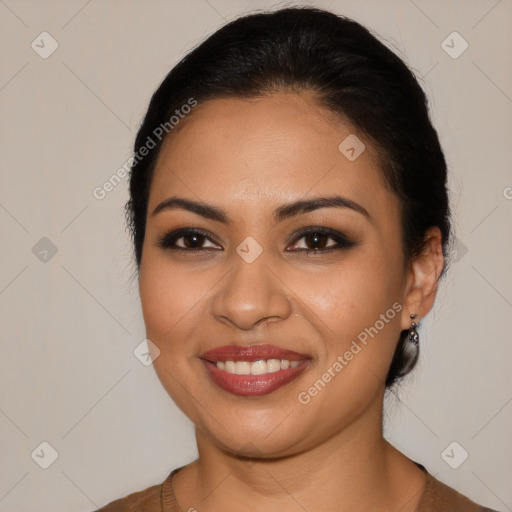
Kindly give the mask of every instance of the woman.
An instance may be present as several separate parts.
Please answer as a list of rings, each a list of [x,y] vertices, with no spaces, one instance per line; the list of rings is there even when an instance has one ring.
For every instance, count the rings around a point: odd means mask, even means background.
[[[199,459],[173,471],[164,482],[106,505],[102,510],[192,511],[273,510],[488,511],[437,480],[420,464],[407,458],[382,437],[384,392],[414,367],[419,353],[418,323],[433,307],[439,279],[446,271],[451,233],[445,158],[428,116],[426,97],[406,65],[358,23],[315,8],[289,8],[242,17],[224,26],[184,58],[168,75],[153,96],[135,143],[127,214],[133,237],[143,315],[157,375],[168,393],[195,425]]]

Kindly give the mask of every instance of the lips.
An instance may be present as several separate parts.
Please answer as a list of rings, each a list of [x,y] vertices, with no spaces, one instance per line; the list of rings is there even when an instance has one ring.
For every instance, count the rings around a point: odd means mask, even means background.
[[[273,392],[294,380],[310,365],[310,356],[268,344],[266,345],[240,346],[233,345],[220,347],[206,351],[200,357],[212,381],[221,388],[237,396],[251,397],[265,395]],[[250,367],[259,367],[260,363],[253,365],[251,363],[261,362],[262,366],[264,361],[279,361],[287,363],[281,365],[280,369],[273,369],[263,374],[248,374],[246,369]],[[233,364],[237,368],[244,368],[244,374],[232,373]]]
[[[212,362],[202,360],[206,367],[213,382],[221,388],[237,396],[252,397],[265,395],[273,392],[297,378],[309,365],[309,361],[303,361],[296,367],[262,375],[241,375],[231,374],[218,368]]]
[[[224,346],[209,350],[203,353],[200,358],[211,362],[224,361],[246,361],[251,362],[266,359],[283,359],[291,361],[299,361],[305,359],[310,359],[310,356],[281,348],[277,346],[268,344],[264,345],[240,346],[233,345]]]

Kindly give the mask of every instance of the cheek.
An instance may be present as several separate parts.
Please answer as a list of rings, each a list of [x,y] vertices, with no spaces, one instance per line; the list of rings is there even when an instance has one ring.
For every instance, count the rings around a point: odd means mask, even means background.
[[[384,263],[383,259],[362,253],[339,264],[323,268],[313,274],[296,271],[283,277],[283,281],[292,289],[297,298],[307,306],[306,311],[311,311],[321,321],[322,331],[330,332],[328,339],[338,335],[341,341],[355,334],[360,330],[372,324],[389,309],[399,296],[399,277],[393,270],[394,266],[389,263]]]
[[[328,383],[329,390],[317,401],[317,405],[328,408],[337,404],[336,400],[342,396],[352,404],[347,410],[360,407],[378,390],[386,377],[400,332],[401,307],[400,282],[400,268],[381,251],[367,251],[356,258],[349,258],[341,265],[334,266],[327,272],[295,280],[294,289],[306,306],[304,310],[323,340],[323,346],[318,354],[318,365],[314,376]],[[312,389],[313,394],[324,388],[321,382],[317,389]],[[352,389],[350,400],[345,395],[347,389]]]
[[[139,290],[144,320],[148,336],[156,343],[160,345],[164,336],[172,327],[176,320],[176,307],[179,303],[175,294],[169,292],[177,289],[177,282],[168,273],[160,271],[161,266],[159,266],[148,257],[141,268],[139,283]]]
[[[298,402],[306,407],[301,410],[314,416],[326,418],[324,429],[335,429],[366,409],[373,400],[378,400],[391,362],[400,330],[400,284],[399,268],[383,258],[367,253],[332,269],[324,275],[318,275],[312,280],[309,276],[300,286],[296,280],[297,295],[303,298],[310,323],[314,323],[323,341],[323,349],[318,355],[318,364],[297,397]]]
[[[194,379],[190,379],[189,354],[191,348],[187,342],[191,331],[201,324],[196,316],[201,308],[201,300],[205,301],[204,280],[197,277],[196,273],[186,274],[175,265],[170,265],[166,258],[149,251],[142,261],[139,277],[139,291],[147,337],[157,346],[160,352],[153,362],[154,369],[163,387],[179,408],[194,422],[198,422],[199,418],[190,396],[201,396]]]
[[[174,335],[194,317],[195,311],[201,308],[201,304],[208,295],[208,285],[209,281],[203,273],[197,272],[184,272],[183,267],[178,265],[172,264],[163,256],[154,253],[148,255],[141,266],[139,281],[139,290],[146,331],[148,335],[158,345],[162,345],[161,350],[178,338]]]

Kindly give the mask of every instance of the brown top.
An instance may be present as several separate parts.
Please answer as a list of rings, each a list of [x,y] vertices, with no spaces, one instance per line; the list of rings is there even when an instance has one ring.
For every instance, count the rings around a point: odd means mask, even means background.
[[[112,502],[95,512],[188,512],[195,509],[181,510],[176,500],[171,483],[174,474],[185,466],[173,470],[162,484],[155,485]],[[498,512],[491,509],[478,505],[453,489],[444,484],[435,478],[420,464],[416,463],[426,474],[426,483],[419,503],[415,512]]]

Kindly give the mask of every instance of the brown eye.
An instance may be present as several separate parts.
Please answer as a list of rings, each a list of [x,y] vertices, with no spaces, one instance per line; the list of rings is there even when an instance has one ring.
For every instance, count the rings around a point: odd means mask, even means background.
[[[292,249],[299,252],[303,251],[309,253],[320,253],[326,251],[338,249],[346,249],[357,245],[356,243],[351,241],[343,234],[326,228],[318,228],[314,229],[310,228],[307,230],[302,232],[293,244]]]
[[[318,233],[310,233],[304,236],[303,238],[306,244],[308,249],[322,249],[326,248],[329,240],[333,240],[330,237],[323,233]]]
[[[161,238],[158,243],[159,247],[166,249],[187,251],[218,250],[218,246],[207,233],[196,229],[182,229],[168,233]]]
[[[183,243],[185,247],[190,248],[195,248],[202,247],[202,244],[205,242],[206,238],[204,235],[195,233],[193,234],[185,235],[179,238],[181,239],[178,240],[183,240]]]

